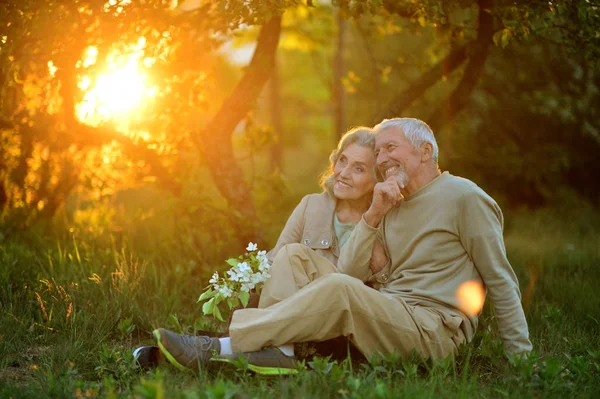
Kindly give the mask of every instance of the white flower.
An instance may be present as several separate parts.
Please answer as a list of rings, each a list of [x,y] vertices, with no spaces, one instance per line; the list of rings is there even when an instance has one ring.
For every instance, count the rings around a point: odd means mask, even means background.
[[[233,292],[229,287],[225,286],[224,286],[220,288],[219,291],[222,295],[224,298],[231,297]]]
[[[250,284],[244,283],[242,284],[240,289],[245,292],[248,292],[253,288],[255,287],[250,287]]]
[[[249,251],[255,251],[257,248],[257,244],[250,242],[247,247],[246,250]]]
[[[259,273],[254,273],[256,274],[252,274],[251,278],[251,282],[255,285],[263,281],[262,279],[262,275]]]
[[[267,262],[261,262],[258,268],[260,272],[267,271],[270,269],[270,264]]]
[[[270,271],[271,266],[267,257],[267,251],[258,251],[257,244],[250,242],[246,248],[247,252],[242,256],[238,257],[239,261],[221,276],[216,271],[209,280],[210,285],[206,288],[212,287],[217,295],[213,296],[215,305],[218,305],[231,297],[238,297],[243,293],[248,293],[255,289],[261,289],[267,279],[271,278]],[[213,315],[215,311],[211,311]]]
[[[240,277],[238,273],[237,274],[234,270],[231,270],[227,271],[227,273],[230,277],[229,278],[230,281],[239,281],[239,277]]]
[[[252,268],[246,262],[242,262],[237,265],[237,269],[242,273],[252,272]]]

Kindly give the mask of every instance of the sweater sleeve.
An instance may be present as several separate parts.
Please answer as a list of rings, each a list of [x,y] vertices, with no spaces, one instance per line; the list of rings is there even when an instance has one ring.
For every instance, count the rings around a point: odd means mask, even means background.
[[[363,217],[353,230],[345,245],[341,248],[337,266],[340,272],[359,279],[364,282],[371,276],[370,262],[374,243],[375,242],[378,229],[372,227],[367,224]]]
[[[305,212],[309,201],[309,197],[307,194],[296,207],[287,221],[285,226],[280,235],[274,248],[268,252],[267,257],[271,263],[281,248],[288,244],[295,243],[299,243],[302,238],[304,228]]]
[[[500,333],[506,352],[510,354],[529,352],[533,349],[529,339],[528,326],[521,303],[521,298],[517,278],[507,258],[503,238],[503,218],[501,210],[494,200],[479,188],[475,186],[466,190],[463,194],[458,220],[459,233],[461,242],[474,264],[484,283],[494,307]]]

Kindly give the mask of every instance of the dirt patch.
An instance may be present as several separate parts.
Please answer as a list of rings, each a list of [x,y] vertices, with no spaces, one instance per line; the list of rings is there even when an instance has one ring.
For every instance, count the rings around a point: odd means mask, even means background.
[[[15,383],[22,383],[35,377],[35,373],[39,368],[39,362],[43,355],[52,349],[50,346],[38,346],[29,348],[20,353],[13,353],[8,356],[10,360],[8,362],[7,367],[0,368],[0,381],[9,381]]]

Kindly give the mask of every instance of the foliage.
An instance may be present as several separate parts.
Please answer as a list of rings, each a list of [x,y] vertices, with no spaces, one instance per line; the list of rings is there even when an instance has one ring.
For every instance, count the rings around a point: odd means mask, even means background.
[[[347,99],[348,126],[376,123],[378,114],[388,117],[401,113],[437,122],[444,108],[455,109],[438,123],[443,126],[462,110],[469,116],[474,102],[466,109],[474,85],[500,75],[489,71],[481,80],[469,65],[481,51],[482,15],[491,15],[493,39],[485,41],[485,46],[496,43],[495,56],[507,62],[498,72],[511,75],[510,62],[516,41],[530,70],[563,65],[561,54],[582,55],[575,63],[585,69],[591,90],[596,87],[599,11],[594,2],[571,0],[551,2],[473,1],[343,1],[332,5],[321,2],[286,1],[272,2],[227,0],[190,8],[185,2],[155,0],[142,3],[112,0],[108,2],[28,0],[4,2],[0,26],[1,49],[0,62],[0,200],[5,222],[16,228],[30,228],[33,221],[54,216],[75,190],[83,203],[110,197],[119,192],[143,185],[162,189],[178,197],[194,175],[204,174],[202,184],[206,190],[219,190],[234,211],[228,216],[232,225],[252,224],[256,215],[243,176],[231,151],[231,131],[202,133],[232,88],[236,70],[219,52],[223,44],[245,35],[256,39],[256,31],[245,27],[259,26],[284,13],[280,54],[283,142],[287,147],[308,147],[325,156],[337,139],[327,126],[331,123],[332,68],[329,61],[334,51],[334,7],[340,5],[351,20],[345,62],[347,73],[342,77]],[[94,86],[103,82],[103,73],[135,61],[150,94],[128,114],[108,113],[93,107]],[[427,71],[462,48],[467,48],[453,68],[443,69],[426,85],[419,85]],[[583,136],[596,131],[593,107],[579,104],[579,116],[585,117]],[[551,91],[544,90],[544,96],[555,100],[579,98],[566,84]],[[257,99],[240,95],[228,102],[233,108],[243,103],[241,121]],[[458,124],[467,136],[483,137],[476,122]],[[495,106],[495,95],[475,90],[479,102]],[[553,53],[540,67],[535,58],[541,45]],[[580,191],[589,196],[589,178],[582,179]],[[551,129],[571,129],[563,117]],[[499,175],[503,184],[513,183],[512,177]],[[567,175],[578,174],[579,168],[563,169]],[[514,112],[502,102],[499,112]],[[405,94],[403,105],[398,108],[398,94]],[[259,176],[270,176],[273,171],[261,169]],[[528,180],[543,181],[545,176],[537,174]],[[537,196],[544,197],[543,189],[534,188]],[[465,149],[473,154],[480,144]],[[259,113],[266,113],[265,106],[258,104]],[[559,80],[573,74],[561,72]],[[57,20],[62,29],[52,29]],[[519,158],[508,151],[512,161]],[[421,89],[407,93],[415,85]],[[219,162],[230,162],[229,169]],[[540,161],[547,154],[536,155]]]
[[[225,273],[223,277],[220,277],[218,271],[214,273],[209,282],[210,285],[206,287],[203,294],[199,297],[198,302],[204,302],[202,306],[202,313],[207,316],[211,315],[224,322],[219,306],[222,303],[226,303],[230,311],[241,304],[244,307],[248,306],[251,293],[259,295],[264,282],[269,278],[270,264],[265,251],[257,251],[257,245],[253,243],[249,243],[245,254],[235,258],[230,258],[225,262],[232,267]]]
[[[2,333],[0,344],[0,397],[27,397],[131,396],[154,397],[161,394],[173,397],[224,397],[240,395],[267,397],[395,397],[403,395],[414,397],[566,396],[596,397],[600,383],[600,357],[597,331],[600,305],[595,291],[600,282],[597,265],[600,260],[598,227],[600,216],[596,210],[579,202],[560,208],[507,214],[506,235],[507,253],[519,279],[535,354],[528,358],[505,360],[491,307],[485,307],[474,342],[462,349],[455,361],[425,362],[419,359],[402,359],[392,354],[371,358],[366,364],[347,359],[317,358],[306,360],[307,369],[285,379],[250,376],[239,363],[239,370],[226,368],[207,371],[198,376],[182,373],[166,364],[153,371],[138,370],[132,366],[132,353],[135,346],[153,343],[151,331],[161,325],[187,334],[200,329],[218,330],[219,326],[202,317],[193,298],[211,275],[197,276],[186,267],[188,253],[175,251],[146,257],[168,247],[155,248],[155,242],[147,241],[123,252],[105,247],[101,235],[109,233],[85,220],[86,226],[71,226],[86,239],[70,237],[68,225],[64,235],[59,232],[52,238],[39,232],[7,237],[0,249],[0,326]],[[177,242],[177,231],[171,231],[171,236],[160,238],[171,243]],[[126,232],[123,243],[133,242]]]
[[[600,151],[598,107],[598,5],[590,1],[378,1],[238,1],[202,2],[203,7],[187,9],[170,1],[4,0],[0,20],[0,397],[165,397],[297,397],[598,396],[600,365],[597,298],[600,218],[595,207],[600,197],[596,157]],[[536,353],[531,358],[504,360],[492,310],[486,307],[474,342],[463,350],[455,362],[423,362],[417,359],[374,358],[362,364],[342,359],[311,359],[310,368],[288,379],[251,378],[242,370],[214,370],[198,376],[182,375],[166,365],[146,373],[130,365],[133,346],[152,343],[151,330],[162,325],[185,334],[207,329],[219,334],[221,323],[201,315],[194,299],[213,271],[224,272],[221,260],[230,257],[246,225],[268,236],[249,239],[273,243],[297,197],[318,189],[317,178],[338,138],[332,132],[332,61],[338,29],[333,14],[340,8],[348,19],[343,83],[348,126],[377,123],[379,116],[413,116],[436,121],[442,168],[474,180],[504,205],[508,254],[521,283],[524,304]],[[274,137],[263,97],[229,97],[248,70],[234,63],[224,49],[233,42],[240,46],[256,41],[266,23],[284,14],[277,60],[280,81],[282,176],[271,169],[268,151]],[[134,57],[153,94],[127,114],[115,117],[85,110],[90,91],[112,64],[123,65]],[[227,99],[253,109],[233,135],[210,130],[213,146],[197,140]],[[240,179],[238,202],[254,205],[257,217],[250,217],[224,197],[212,173],[217,169]],[[491,16],[491,36],[482,35],[482,16]],[[541,207],[551,203],[555,208],[513,213],[521,206]],[[207,163],[208,156],[220,158],[221,168]],[[478,74],[471,72],[478,55],[482,60]],[[385,113],[403,101],[399,113]],[[220,151],[230,145],[233,150],[224,157]]]

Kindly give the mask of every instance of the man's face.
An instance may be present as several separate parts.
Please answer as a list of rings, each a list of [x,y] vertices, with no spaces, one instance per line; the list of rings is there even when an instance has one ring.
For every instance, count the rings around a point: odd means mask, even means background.
[[[399,128],[391,127],[376,134],[376,149],[375,147],[377,170],[384,180],[394,176],[400,179],[406,187],[417,174],[421,162],[421,151],[413,146],[405,137],[402,131]]]

